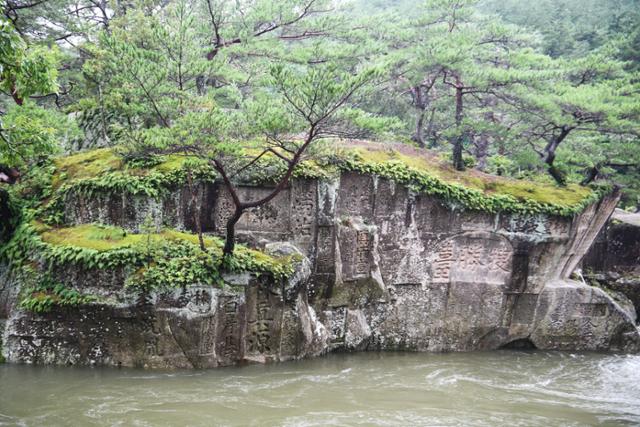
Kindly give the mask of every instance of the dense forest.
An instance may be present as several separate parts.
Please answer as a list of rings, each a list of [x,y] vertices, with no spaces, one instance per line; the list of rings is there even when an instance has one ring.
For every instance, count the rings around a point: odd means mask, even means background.
[[[427,0],[362,0],[354,1],[298,0],[2,0],[0,28],[0,177],[6,189],[27,174],[37,174],[54,156],[97,147],[119,147],[119,154],[130,164],[151,164],[160,155],[182,153],[209,163],[232,190],[234,177],[259,163],[266,154],[282,163],[282,177],[275,189],[284,187],[298,165],[319,141],[359,139],[404,143],[437,153],[458,171],[473,168],[492,174],[565,186],[571,182],[586,185],[606,179],[623,187],[622,207],[631,210],[640,209],[640,3],[636,0]],[[238,216],[260,201],[245,202],[234,196]]]

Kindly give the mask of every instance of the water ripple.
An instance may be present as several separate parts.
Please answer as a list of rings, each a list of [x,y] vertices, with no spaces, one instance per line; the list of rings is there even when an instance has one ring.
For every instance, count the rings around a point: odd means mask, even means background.
[[[65,425],[118,426],[228,425],[339,426],[379,425],[390,426],[423,425],[527,426],[640,425],[640,356],[570,353],[501,351],[497,352],[456,354],[376,353],[349,355],[333,355],[325,358],[267,366],[253,366],[203,371],[179,371],[163,372],[120,369],[61,368],[0,365],[0,426],[61,426]]]

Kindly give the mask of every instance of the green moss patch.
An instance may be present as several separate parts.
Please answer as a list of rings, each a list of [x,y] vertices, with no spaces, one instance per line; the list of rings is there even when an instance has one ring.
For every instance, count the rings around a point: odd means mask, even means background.
[[[52,227],[36,221],[20,225],[12,241],[0,250],[0,255],[16,266],[37,266],[47,280],[46,273],[52,266],[75,265],[92,269],[106,269],[126,267],[131,273],[127,281],[130,285],[147,289],[185,287],[195,284],[223,285],[222,271],[236,272],[267,273],[278,279],[287,277],[293,273],[292,259],[288,257],[279,258],[239,245],[231,258],[222,258],[223,241],[217,237],[205,236],[206,253],[200,249],[197,235],[169,229],[157,233],[141,234],[130,234],[117,227],[89,224],[66,227]],[[41,300],[51,301],[56,296],[46,297],[43,293]]]
[[[53,185],[58,186],[64,182],[70,182],[90,178],[96,178],[112,172],[121,171],[127,171],[130,175],[135,176],[146,175],[151,172],[156,171],[163,173],[173,172],[182,169],[188,157],[176,155],[160,157],[158,164],[148,168],[128,167],[115,148],[101,148],[82,152],[69,156],[57,158],[54,162],[56,169],[53,180]]]
[[[114,171],[123,169],[123,161],[113,149],[107,148],[99,149],[82,152],[70,156],[58,158],[54,162],[56,171],[53,177],[53,186],[57,188],[63,183],[84,178],[90,178],[98,176]]]
[[[394,180],[415,190],[460,203],[468,208],[493,212],[501,210],[529,213],[544,213],[556,215],[573,215],[600,197],[603,190],[595,191],[590,188],[572,184],[565,187],[542,183],[492,176],[475,170],[457,171],[433,153],[404,144],[384,144],[361,141],[339,141],[325,144],[299,165],[294,174],[297,178],[328,178],[341,169],[374,174]],[[156,165],[146,168],[128,167],[113,149],[100,149],[81,153],[56,160],[56,171],[54,175],[54,186],[61,192],[73,190],[90,194],[97,191],[119,191],[156,197],[169,187],[182,184],[186,181],[185,164],[194,160],[187,157],[175,155],[162,157]],[[284,165],[275,155],[264,155],[255,170],[240,177],[243,181],[255,184],[273,182],[284,172]],[[191,163],[188,169],[200,180],[216,180],[216,173],[204,163],[195,167]],[[250,155],[257,155],[258,151],[250,146],[244,150]]]
[[[404,152],[378,145],[357,145],[335,159],[341,169],[380,176],[400,183],[419,193],[429,194],[449,202],[461,205],[469,209],[494,213],[501,211],[514,212],[526,214],[545,214],[563,216],[571,216],[579,212],[611,190],[611,186],[604,186],[593,189],[579,186],[562,187],[496,177],[471,170],[463,172],[456,171],[441,162],[437,157],[425,151],[403,147]]]
[[[141,241],[141,235],[126,234],[122,229],[107,226],[91,224],[85,224],[72,227],[53,228],[38,224],[38,229],[42,232],[41,237],[44,242],[54,245],[61,246],[71,246],[100,251],[112,250],[117,248],[131,246]]]
[[[422,174],[427,174],[446,183],[458,185],[473,190],[477,190],[487,195],[506,195],[511,196],[521,201],[533,201],[543,204],[569,206],[580,205],[585,199],[589,199],[593,192],[590,188],[574,184],[563,187],[551,184],[512,179],[485,174],[476,170],[457,171],[437,157],[423,150],[416,149],[409,146],[400,147],[396,145],[387,148],[371,143],[351,149],[363,163],[382,165],[391,162],[400,163]]]

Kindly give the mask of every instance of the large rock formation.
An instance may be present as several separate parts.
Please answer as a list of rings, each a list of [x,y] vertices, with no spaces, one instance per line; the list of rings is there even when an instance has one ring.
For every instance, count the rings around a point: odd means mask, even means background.
[[[128,295],[123,289],[124,273],[116,271],[60,271],[57,277],[78,289],[90,288],[117,302],[56,310],[42,316],[13,308],[4,333],[4,353],[10,362],[98,364],[167,367],[210,367],[250,361],[278,361],[318,355],[330,351],[391,350],[432,351],[465,351],[527,346],[541,349],[639,351],[640,345],[634,310],[610,297],[605,291],[569,278],[615,207],[617,195],[609,195],[574,218],[472,211],[369,174],[343,173],[336,180],[298,180],[266,206],[249,211],[238,224],[241,239],[270,251],[300,252],[295,277],[285,284],[266,276],[228,276],[224,289],[194,285],[186,290],[152,295]],[[193,230],[194,209],[184,191],[180,189],[158,201],[118,194],[92,199],[71,193],[66,200],[65,222],[78,224],[97,221],[137,231],[146,214],[152,214],[156,222]],[[220,233],[233,207],[223,186],[205,183],[199,187],[198,203],[202,205],[201,221],[206,232]],[[270,189],[248,185],[240,190],[244,199],[258,198]]]
[[[640,276],[640,213],[630,213],[617,208],[607,223],[598,235],[584,259],[583,264],[584,269],[596,273],[617,273],[621,275],[635,275]]]
[[[615,297],[620,295],[630,300],[633,304],[636,311],[640,310],[640,213],[631,213],[616,209],[611,218],[599,234],[584,259],[582,265],[583,275],[591,282],[609,291]]]

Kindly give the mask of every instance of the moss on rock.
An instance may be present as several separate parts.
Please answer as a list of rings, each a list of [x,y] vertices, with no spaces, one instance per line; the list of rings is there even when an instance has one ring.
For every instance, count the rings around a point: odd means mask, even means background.
[[[597,196],[591,188],[573,184],[563,187],[551,184],[512,179],[490,175],[475,170],[457,171],[437,157],[422,150],[405,148],[403,153],[396,144],[395,149],[377,145],[369,144],[353,148],[347,152],[352,156],[347,167],[355,170],[370,171],[409,185],[418,184],[418,189],[428,193],[433,190],[449,188],[451,194],[442,194],[448,198],[457,199],[465,204],[466,200],[463,194],[475,194],[478,199],[485,195],[487,209],[483,209],[482,203],[470,207],[482,210],[514,210],[516,203],[506,203],[493,209],[489,209],[491,199],[506,198],[529,205],[521,207],[524,212],[531,208],[535,210],[552,214],[571,215],[581,210]],[[405,169],[410,176],[402,177],[398,169]]]
[[[431,152],[414,148],[404,144],[385,144],[357,141],[348,143],[327,143],[298,166],[293,176],[301,178],[327,178],[342,169],[375,174],[394,180],[415,190],[460,203],[471,209],[494,212],[500,210],[570,216],[578,212],[599,197],[599,193],[588,187],[572,184],[562,187],[549,183],[543,183],[493,176],[474,170],[459,172]],[[128,167],[114,149],[98,149],[55,160],[56,170],[53,177],[54,187],[67,191],[74,189],[85,191],[127,191],[133,194],[144,193],[150,196],[156,195],[166,187],[182,183],[186,180],[185,163],[195,160],[184,156],[163,156],[156,165],[146,168],[136,168]],[[255,184],[277,180],[284,167],[276,156],[267,154],[260,159],[261,165],[253,173],[243,175],[241,179]],[[214,180],[216,173],[204,163],[194,170],[200,178]],[[248,153],[253,154],[256,149],[246,148]]]
[[[77,266],[82,269],[106,270],[124,267],[127,276],[125,282],[128,286],[148,290],[159,290],[187,287],[196,284],[225,286],[222,272],[249,272],[253,274],[269,274],[278,279],[290,276],[294,270],[292,257],[273,257],[262,252],[238,245],[232,258],[222,258],[223,241],[216,237],[205,236],[206,253],[199,249],[198,235],[167,229],[156,233],[140,234],[126,233],[122,228],[92,224],[86,224],[68,227],[53,227],[37,221],[31,221],[20,226],[11,241],[0,250],[0,257],[8,260],[23,276],[28,291],[23,297],[21,307],[38,313],[55,305],[80,305],[91,302],[85,294],[77,293],[54,280],[49,272],[60,266]],[[43,283],[52,285],[41,288]]]
[[[132,248],[144,251],[145,247],[168,242],[184,243],[195,246],[199,245],[198,235],[167,228],[156,233],[140,234],[127,233],[123,228],[96,224],[84,224],[68,227],[52,227],[39,222],[33,222],[32,224],[43,242],[52,246],[87,250],[104,253],[124,248]],[[236,261],[240,263],[249,270],[268,272],[278,275],[286,275],[288,265],[290,261],[288,257],[277,258],[260,251],[248,248],[243,245],[238,245],[235,254]],[[202,236],[208,253],[215,258],[222,258],[223,240],[215,236]]]
[[[292,259],[275,258],[262,252],[239,245],[232,259],[222,259],[223,242],[219,237],[204,236],[205,252],[200,251],[198,235],[167,228],[149,233],[134,234],[117,227],[95,224],[84,224],[72,226],[56,225],[63,221],[62,209],[67,191],[80,192],[90,196],[96,192],[127,194],[143,194],[149,197],[159,197],[165,191],[185,184],[189,173],[201,181],[214,181],[218,175],[207,164],[185,156],[161,156],[150,161],[126,161],[115,149],[103,148],[56,159],[45,177],[49,187],[41,192],[39,206],[18,229],[13,239],[0,250],[0,254],[18,265],[26,263],[37,268],[42,276],[53,265],[78,264],[85,268],[106,269],[126,266],[132,273],[127,282],[141,287],[184,286],[195,283],[222,284],[221,271],[266,273],[282,279],[292,273]],[[317,147],[295,171],[295,177],[320,179],[332,177],[345,170],[375,175],[395,181],[417,192],[428,194],[473,210],[492,212],[509,211],[527,214],[539,213],[569,216],[577,213],[602,194],[589,188],[572,185],[565,188],[492,176],[475,171],[457,172],[432,153],[400,144],[383,144],[357,141],[349,143],[330,141]],[[275,155],[264,155],[253,173],[240,177],[247,182],[262,183],[277,180],[284,166]],[[336,295],[335,298],[351,298],[355,296]]]

